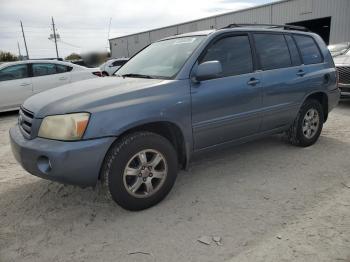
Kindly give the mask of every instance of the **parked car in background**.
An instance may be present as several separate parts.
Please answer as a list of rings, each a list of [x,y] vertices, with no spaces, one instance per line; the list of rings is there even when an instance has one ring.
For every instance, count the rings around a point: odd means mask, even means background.
[[[339,81],[338,86],[340,89],[342,98],[350,98],[350,42],[345,42],[347,43],[343,43],[332,45],[331,44],[328,48],[330,51],[333,57],[338,73]]]
[[[38,94],[26,100],[21,108],[18,124],[10,130],[11,146],[15,157],[27,171],[34,175],[67,184],[94,186],[100,179],[109,197],[128,210],[140,210],[155,205],[165,197],[174,185],[179,168],[186,168],[194,155],[216,148],[242,143],[273,134],[284,133],[291,144],[302,147],[311,146],[317,141],[330,112],[338,103],[340,94],[337,85],[336,71],[332,57],[321,37],[315,34],[293,30],[281,30],[292,26],[271,26],[267,29],[244,27],[233,25],[223,29],[190,33],[166,38],[153,43],[134,56],[117,72],[115,77],[83,81]],[[310,154],[310,151],[300,151],[301,154]]]
[[[107,61],[100,66],[100,70],[102,71],[103,76],[110,76],[112,75],[122,66],[130,59],[128,58],[120,58],[116,59],[111,59]]]
[[[23,102],[29,97],[40,92],[66,84],[82,80],[101,76],[101,71],[97,68],[92,68],[92,69],[65,62],[50,60],[29,60],[25,61],[5,63],[0,65],[0,112],[9,111],[18,109]]]

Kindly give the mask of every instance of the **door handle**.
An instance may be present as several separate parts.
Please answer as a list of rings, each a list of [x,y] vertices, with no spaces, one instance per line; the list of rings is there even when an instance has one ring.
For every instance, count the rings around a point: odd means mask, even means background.
[[[66,80],[68,78],[64,77],[60,77],[59,80]]]
[[[28,83],[23,83],[19,85],[21,86],[24,87],[22,86],[27,86],[31,84]]]
[[[254,86],[260,83],[260,80],[259,80],[255,78],[251,78],[247,83],[248,85],[253,86]]]
[[[300,70],[295,74],[298,76],[302,77],[306,74],[305,71],[301,70]]]

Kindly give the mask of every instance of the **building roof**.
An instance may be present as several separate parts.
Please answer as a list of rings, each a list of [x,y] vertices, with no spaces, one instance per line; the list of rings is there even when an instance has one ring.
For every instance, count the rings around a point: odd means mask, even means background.
[[[145,33],[149,33],[153,31],[158,30],[169,28],[176,26],[184,25],[190,23],[201,21],[212,18],[220,17],[221,16],[233,14],[247,11],[257,9],[268,6],[270,6],[285,2],[294,1],[292,0],[280,0],[278,1],[265,4],[242,9],[234,11],[222,13],[217,15],[210,16],[198,19],[188,21],[181,23],[171,25],[158,28],[156,28],[148,30],[135,33],[121,36],[108,39],[110,40],[108,41],[112,40],[133,36]]]

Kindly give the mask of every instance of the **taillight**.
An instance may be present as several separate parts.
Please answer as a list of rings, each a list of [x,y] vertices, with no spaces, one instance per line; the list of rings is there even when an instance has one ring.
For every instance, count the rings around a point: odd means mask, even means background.
[[[97,76],[102,77],[102,75],[103,77],[102,72],[98,71],[94,72],[91,73]]]

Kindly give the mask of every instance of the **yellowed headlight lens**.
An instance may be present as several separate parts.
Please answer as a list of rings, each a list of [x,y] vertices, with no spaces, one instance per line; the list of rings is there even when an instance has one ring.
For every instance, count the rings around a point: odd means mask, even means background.
[[[76,114],[56,115],[52,116],[48,116],[44,118],[40,127],[38,136],[44,138],[59,140],[65,140],[69,141],[76,140],[80,140],[84,134],[87,127],[90,115],[89,113],[74,113]]]

